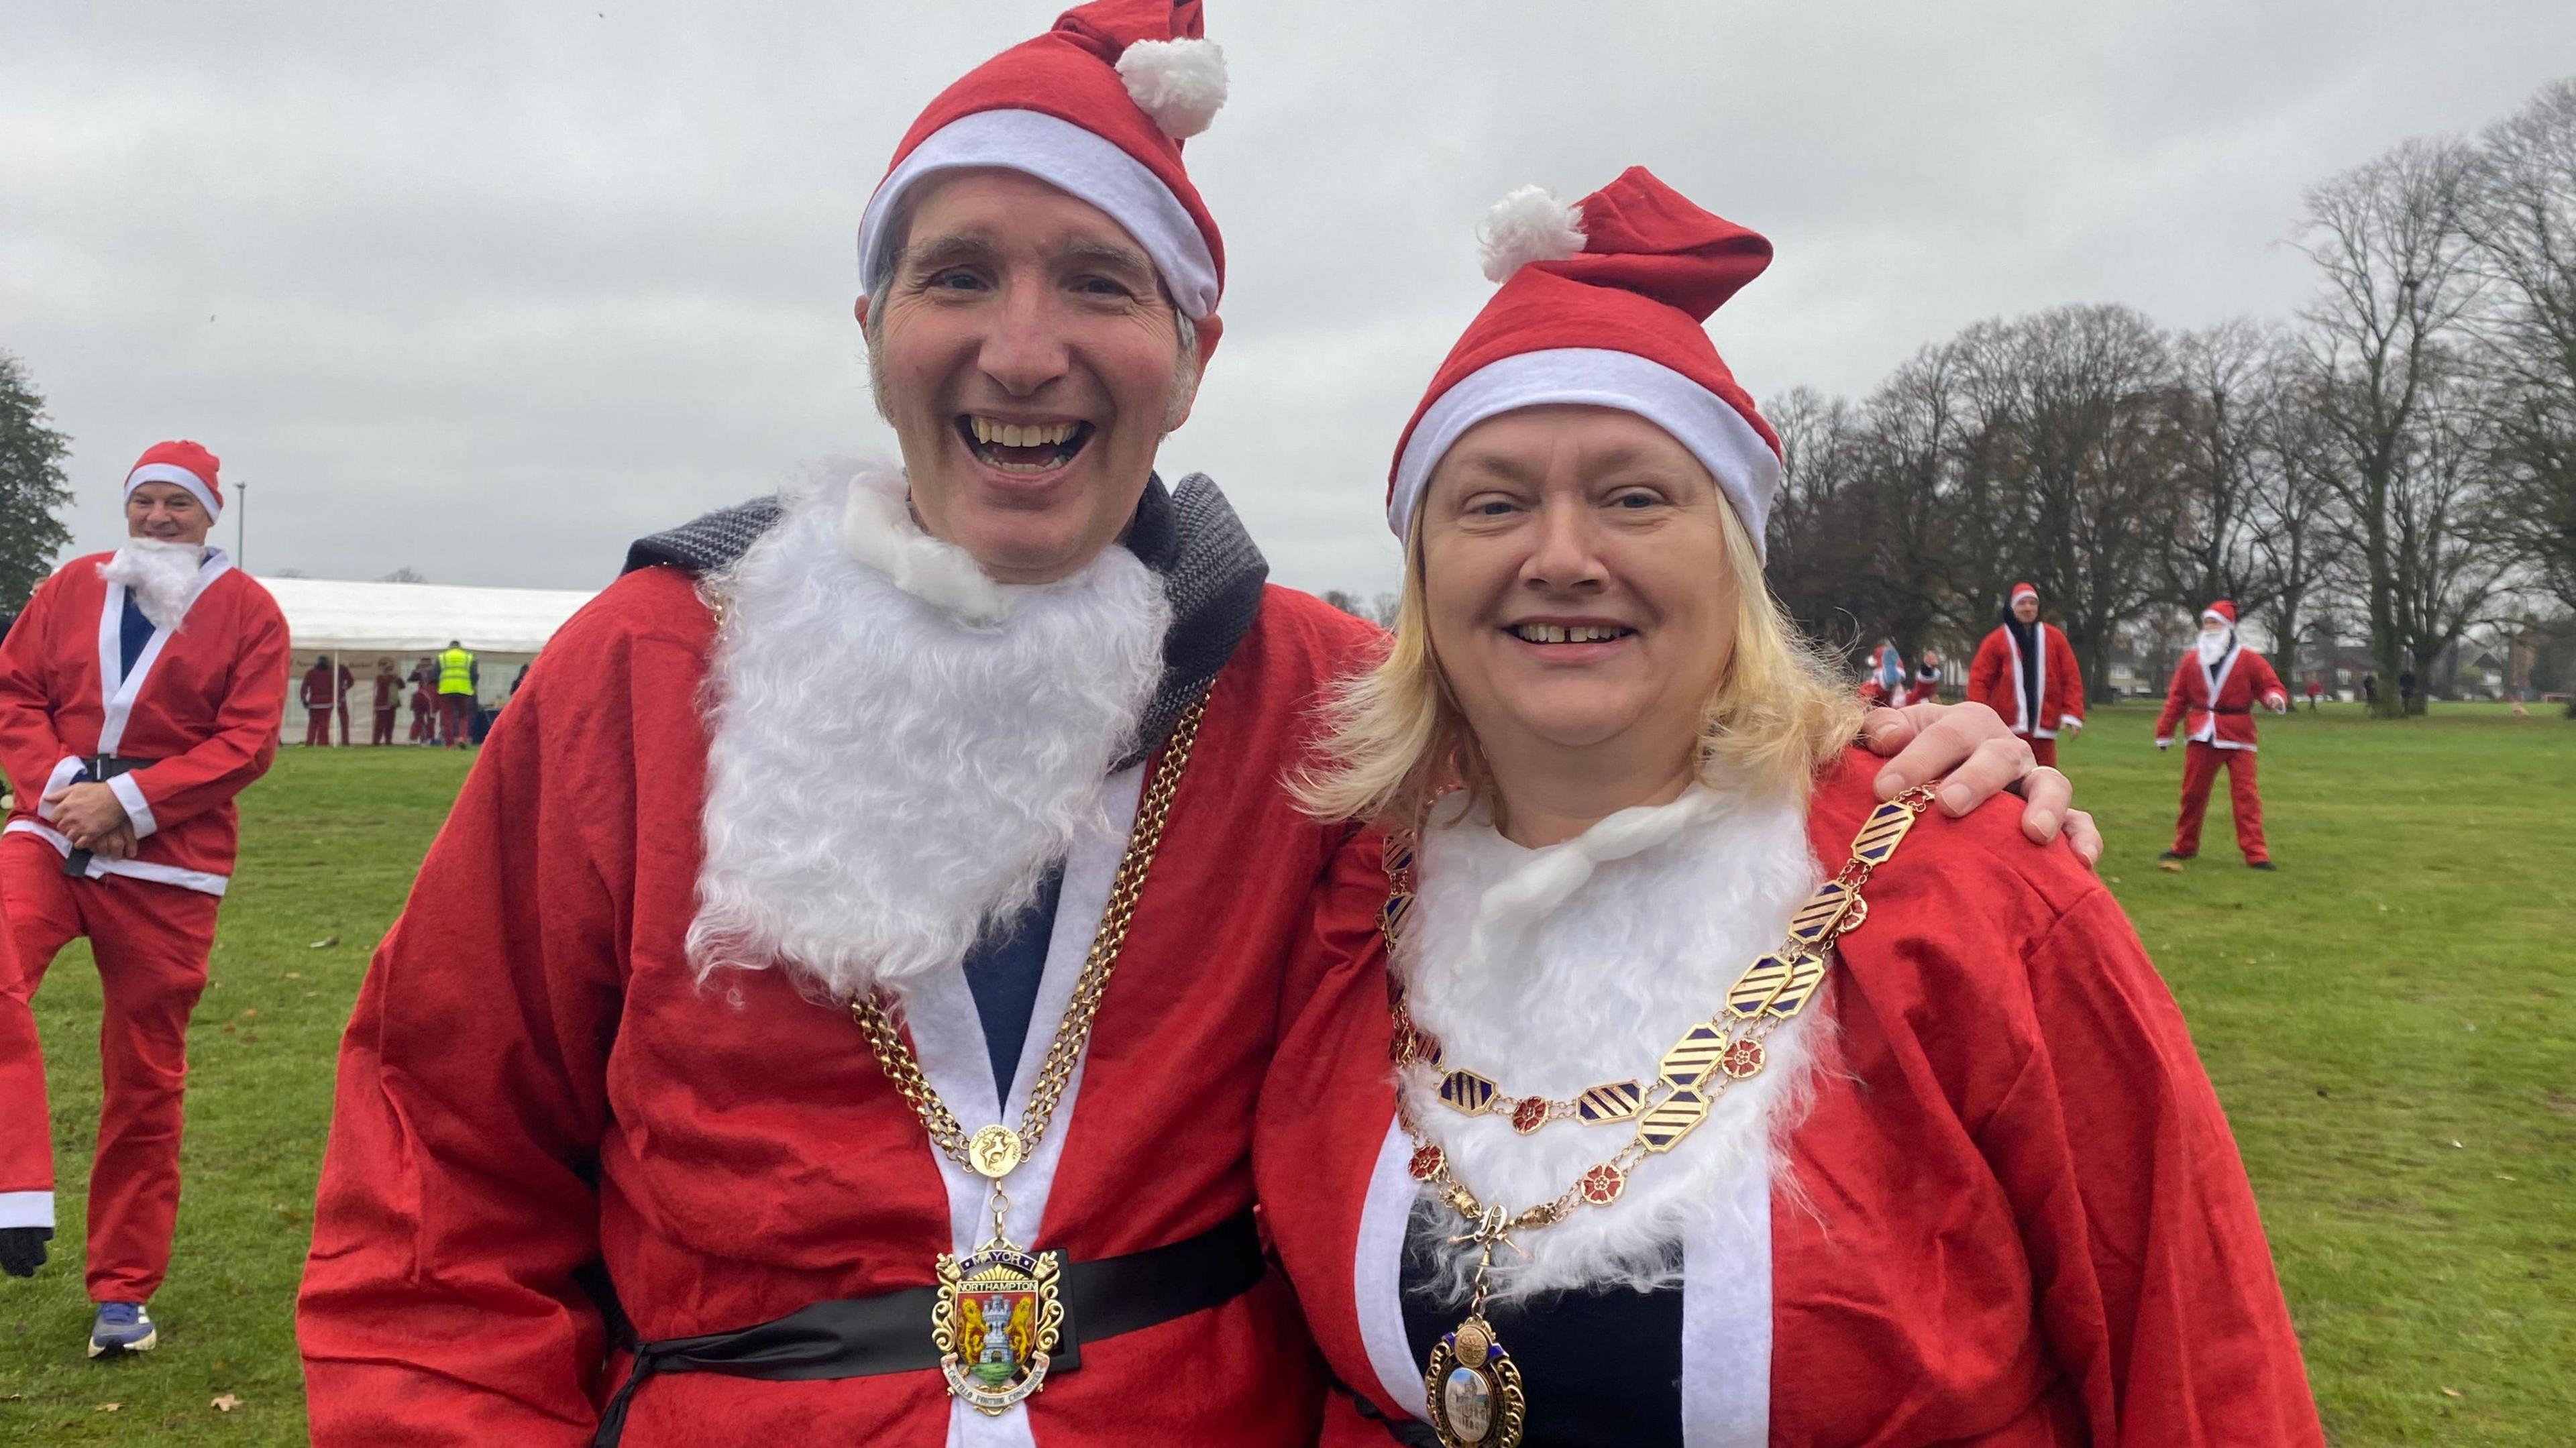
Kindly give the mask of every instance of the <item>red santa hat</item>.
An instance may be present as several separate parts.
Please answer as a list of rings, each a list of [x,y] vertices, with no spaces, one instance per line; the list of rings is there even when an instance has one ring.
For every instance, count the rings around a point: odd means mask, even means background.
[[[2026,595],[2036,601],[2039,594],[2033,585],[2025,581],[2013,584],[2008,600],[2008,607],[2016,605]]]
[[[1760,549],[1782,466],[1778,440],[1718,354],[1703,326],[1712,312],[1768,266],[1773,250],[1764,237],[1699,208],[1642,168],[1631,168],[1608,186],[1568,207],[1535,186],[1508,195],[1489,215],[1483,234],[1486,276],[1502,284],[1445,359],[1398,445],[1388,498],[1389,523],[1402,539],[1440,458],[1474,425],[1494,416],[1541,404],[1582,404],[1626,410],[1662,427],[1706,465]]]
[[[2238,620],[2236,607],[2228,600],[2220,600],[2214,602],[2204,609],[2200,617],[2203,622],[2217,620],[2233,630]]]
[[[154,482],[176,484],[194,495],[211,515],[219,515],[223,506],[218,475],[219,459],[195,441],[175,440],[157,443],[144,452],[130,471],[122,493],[128,497],[141,485]]]
[[[1145,249],[1182,314],[1197,322],[1215,313],[1223,283],[1223,253],[1218,229],[1183,167],[1181,142],[1205,130],[1227,96],[1222,50],[1203,36],[1200,0],[1095,0],[1062,13],[1048,32],[998,54],[954,83],[930,103],[903,138],[861,221],[858,244],[862,286],[873,292],[889,273],[912,194],[939,173],[968,168],[1002,168],[1029,175],[1097,207],[1120,224]]]

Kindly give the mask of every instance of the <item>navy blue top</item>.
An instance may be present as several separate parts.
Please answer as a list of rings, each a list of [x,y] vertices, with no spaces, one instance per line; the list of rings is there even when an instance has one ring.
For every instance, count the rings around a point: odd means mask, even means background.
[[[996,1084],[997,1100],[1006,1103],[1030,1026],[1045,964],[1062,885],[1062,862],[1048,867],[1032,903],[1005,928],[990,930],[966,955],[963,966],[986,1039]]]
[[[1522,1374],[1527,1402],[1524,1448],[1681,1448],[1681,1350],[1683,1295],[1678,1287],[1643,1293],[1623,1285],[1574,1290],[1511,1304],[1488,1305],[1486,1319]],[[1433,1347],[1468,1315],[1464,1306],[1442,1306],[1429,1297],[1438,1265],[1420,1251],[1426,1217],[1446,1218],[1446,1208],[1424,1196],[1415,1203],[1400,1275],[1401,1309],[1414,1362],[1426,1362]]]
[[[156,629],[140,608],[131,590],[124,596],[120,638],[121,675],[130,675],[141,652]]]

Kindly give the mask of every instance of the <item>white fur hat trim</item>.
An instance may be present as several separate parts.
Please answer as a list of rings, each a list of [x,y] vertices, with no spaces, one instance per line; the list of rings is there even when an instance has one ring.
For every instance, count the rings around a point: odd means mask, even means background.
[[[1215,43],[1198,37],[1164,41],[1145,40],[1132,43],[1122,53],[1115,67],[1129,96],[1167,134],[1182,140],[1205,132],[1228,97],[1228,81],[1222,49]]]
[[[1491,282],[1502,283],[1523,266],[1534,261],[1561,260],[1581,253],[1586,241],[1579,208],[1562,203],[1540,186],[1529,185],[1509,193],[1492,207],[1479,229],[1483,273]]]
[[[1629,412],[1657,425],[1681,443],[1707,468],[1751,535],[1757,554],[1764,552],[1767,516],[1781,476],[1780,460],[1740,412],[1705,387],[1681,373],[1633,353],[1602,349],[1566,348],[1515,354],[1478,369],[1443,393],[1416,425],[1400,458],[1390,498],[1389,521],[1398,539],[1410,539],[1413,518],[1439,460],[1474,425],[1490,418],[1530,407],[1557,404],[1586,405]]]
[[[1182,314],[1196,321],[1215,312],[1220,293],[1217,267],[1204,237],[1190,213],[1154,173],[1117,145],[1087,129],[1049,115],[1025,110],[990,110],[965,115],[926,138],[881,182],[863,214],[858,241],[861,282],[873,294],[892,269],[894,242],[910,191],[939,172],[972,168],[1003,168],[1029,175],[1099,208],[1124,228],[1149,256]]]

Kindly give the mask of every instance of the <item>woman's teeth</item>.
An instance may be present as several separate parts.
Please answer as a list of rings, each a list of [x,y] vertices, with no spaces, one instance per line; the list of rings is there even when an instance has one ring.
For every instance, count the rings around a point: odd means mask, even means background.
[[[1525,642],[1541,644],[1582,643],[1614,640],[1634,631],[1620,626],[1596,625],[1592,626],[1578,625],[1566,626],[1531,623],[1511,626],[1509,631]]]

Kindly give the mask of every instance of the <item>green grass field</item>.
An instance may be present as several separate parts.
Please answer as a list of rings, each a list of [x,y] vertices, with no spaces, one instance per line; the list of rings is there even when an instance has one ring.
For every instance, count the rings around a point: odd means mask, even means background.
[[[2148,710],[2106,710],[2063,759],[2112,842],[2105,869],[2180,998],[2233,1121],[2263,1207],[2331,1438],[2338,1444],[2564,1445],[2576,1437],[2576,727],[2554,715],[2511,721],[2500,707],[2439,706],[2433,719],[2375,725],[2350,708],[2263,722],[2265,791],[2276,875],[2235,864],[2220,790],[2201,858],[2181,874],[2159,872],[2180,762],[2148,748]],[[47,1045],[64,1220],[55,1262],[32,1281],[0,1280],[0,1443],[284,1444],[305,1436],[290,1314],[329,1108],[332,1052],[364,968],[463,772],[462,757],[408,751],[290,752],[245,801],[245,848],[195,1029],[183,1207],[173,1276],[153,1305],[162,1349],[134,1362],[83,1361],[88,1308],[77,1271],[86,1165],[96,1110],[96,980],[83,947],[64,952],[37,1004]]]

